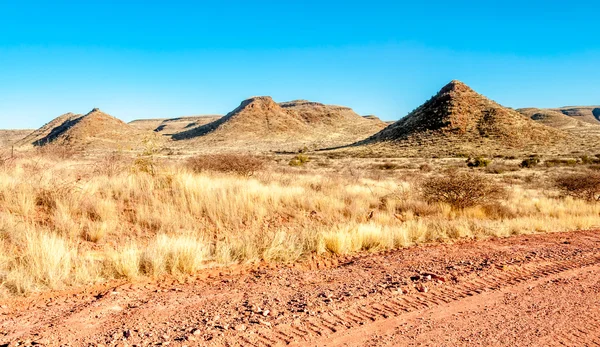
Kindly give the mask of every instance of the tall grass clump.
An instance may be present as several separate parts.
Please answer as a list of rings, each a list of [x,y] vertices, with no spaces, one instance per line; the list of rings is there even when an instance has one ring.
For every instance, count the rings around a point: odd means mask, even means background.
[[[30,231],[25,234],[21,251],[11,263],[8,273],[5,280],[5,285],[13,291],[17,293],[26,293],[37,290],[41,286],[49,288],[57,288],[66,283],[70,278],[74,258],[76,255],[76,247],[64,239],[55,234],[44,232],[32,232]]]
[[[143,273],[152,276],[167,274],[177,275],[178,274],[190,274],[199,270],[202,266],[203,262],[207,260],[209,253],[209,247],[208,243],[196,237],[182,235],[178,236],[160,235],[148,245],[141,255],[140,262],[140,268]]]

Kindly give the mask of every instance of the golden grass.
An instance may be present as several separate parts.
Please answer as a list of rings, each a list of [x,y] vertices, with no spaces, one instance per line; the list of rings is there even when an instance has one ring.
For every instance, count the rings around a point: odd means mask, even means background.
[[[0,285],[5,295],[21,294],[73,285],[81,285],[118,278],[132,279],[142,276],[182,275],[191,274],[209,266],[260,261],[288,263],[297,261],[308,255],[330,253],[339,255],[404,247],[431,242],[451,242],[458,239],[582,229],[600,225],[600,205],[570,198],[560,199],[553,193],[540,188],[533,188],[524,180],[508,185],[509,198],[493,206],[476,206],[458,210],[441,203],[426,203],[415,188],[420,177],[435,174],[407,170],[398,177],[383,176],[372,179],[367,171],[345,174],[322,170],[291,169],[284,163],[281,169],[273,168],[250,177],[211,173],[195,173],[185,170],[183,164],[173,163],[159,167],[154,175],[127,168],[102,175],[87,162],[30,157],[17,160],[14,165],[0,170]],[[497,179],[500,175],[488,175],[489,179]]]

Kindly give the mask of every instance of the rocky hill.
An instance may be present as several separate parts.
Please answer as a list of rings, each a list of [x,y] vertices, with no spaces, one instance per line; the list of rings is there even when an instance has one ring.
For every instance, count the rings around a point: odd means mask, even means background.
[[[210,144],[214,146],[231,148],[238,147],[263,150],[293,150],[306,146],[314,148],[331,145],[348,144],[369,136],[385,127],[385,123],[377,119],[370,119],[359,116],[348,107],[326,105],[319,103],[302,100],[291,101],[277,104],[271,97],[265,96],[251,98],[244,101],[234,110],[225,116],[213,122],[192,128],[173,135],[173,139],[183,145],[197,147],[199,143]]]
[[[551,110],[559,112],[578,120],[593,124],[600,124],[600,106],[569,106],[565,107],[557,108]]]
[[[487,154],[526,152],[535,152],[561,144],[567,138],[567,134],[561,131],[536,122],[512,109],[504,107],[477,93],[461,81],[451,81],[432,98],[405,117],[365,140],[357,143],[353,147],[368,146],[370,151],[392,152],[412,156],[422,154],[428,155]]]
[[[193,116],[172,118],[152,119],[145,119],[135,120],[129,123],[130,126],[142,131],[152,131],[165,136],[171,136],[175,134],[186,130],[213,122],[221,118],[221,115],[204,115],[202,116]]]
[[[600,132],[600,122],[595,123],[583,121],[577,116],[573,117],[565,114],[556,109],[523,108],[521,109],[517,109],[518,112],[532,119],[533,120],[552,127],[571,132],[584,132],[593,131]]]
[[[68,113],[58,117],[32,133],[17,143],[22,147],[36,147],[52,145],[68,146],[74,150],[88,150],[121,149],[126,150],[138,148],[142,140],[142,136],[141,132],[131,127],[122,121],[107,114],[98,109],[95,109],[84,115]]]

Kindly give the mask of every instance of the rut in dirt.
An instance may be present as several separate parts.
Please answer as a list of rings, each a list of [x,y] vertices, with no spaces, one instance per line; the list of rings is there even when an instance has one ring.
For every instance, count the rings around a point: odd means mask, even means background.
[[[144,345],[167,344],[171,346],[195,345],[234,346],[316,345],[398,345],[467,345],[535,345],[553,335],[547,345],[559,341],[565,345],[592,345],[600,333],[594,322],[600,318],[593,303],[600,303],[599,286],[593,275],[600,267],[600,233],[594,230],[468,242],[452,245],[425,246],[340,259],[331,266],[319,269],[285,268],[262,268],[237,274],[225,274],[212,278],[188,278],[181,282],[174,281],[121,286],[96,293],[61,296],[28,301],[25,308],[17,301],[8,303],[0,318],[1,342],[34,341],[47,346]],[[512,338],[511,331],[522,332],[523,339]],[[564,292],[564,298],[555,302],[550,297]],[[540,324],[540,317],[552,317],[553,321]],[[529,306],[520,311],[515,309],[527,302]],[[560,311],[553,313],[549,306],[559,307]],[[462,312],[468,306],[473,308],[469,314]],[[510,329],[502,328],[502,324],[515,325]],[[422,324],[425,316],[432,323]]]

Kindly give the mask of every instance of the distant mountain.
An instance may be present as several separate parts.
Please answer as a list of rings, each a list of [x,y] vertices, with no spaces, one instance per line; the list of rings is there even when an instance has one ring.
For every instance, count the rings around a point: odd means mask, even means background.
[[[600,122],[593,123],[584,121],[577,117],[569,116],[555,109],[521,108],[523,109],[517,109],[517,111],[533,120],[552,127],[567,131],[575,132],[582,131],[588,131],[592,130],[600,132]]]
[[[554,109],[550,109],[552,110],[560,112],[575,119],[579,120],[593,124],[600,124],[600,106],[568,106]]]
[[[135,120],[129,123],[130,126],[143,131],[152,131],[165,136],[170,136],[188,129],[196,127],[213,122],[221,118],[221,115],[204,115],[202,116],[192,116],[172,118],[154,119],[145,119]]]
[[[0,130],[0,149],[4,147],[11,147],[30,134],[34,130],[26,129],[21,130]]]

